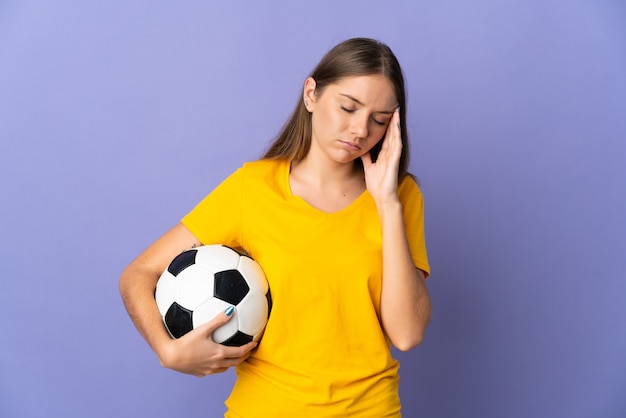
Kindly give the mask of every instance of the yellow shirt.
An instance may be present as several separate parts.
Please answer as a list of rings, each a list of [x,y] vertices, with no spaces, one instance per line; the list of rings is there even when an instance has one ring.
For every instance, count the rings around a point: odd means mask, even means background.
[[[398,363],[390,354],[390,344],[381,327],[379,320],[382,279],[381,228],[375,204],[367,190],[345,209],[334,213],[324,213],[291,194],[289,183],[290,162],[262,160],[246,164],[228,178],[183,218],[182,223],[204,244],[221,244],[244,248],[262,267],[268,279],[273,301],[273,308],[260,344],[247,361],[237,367],[237,380],[228,401],[226,417],[294,418],[299,417],[400,417],[400,403],[398,395]],[[423,202],[421,192],[413,179],[407,176],[399,187],[410,248],[415,265],[429,274],[423,230]]]

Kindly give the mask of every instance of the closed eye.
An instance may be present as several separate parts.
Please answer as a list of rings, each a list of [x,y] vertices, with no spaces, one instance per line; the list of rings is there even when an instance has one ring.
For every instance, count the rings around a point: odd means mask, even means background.
[[[376,119],[372,117],[372,121],[378,125],[380,126],[384,126],[386,123],[386,121],[381,121]],[[342,106],[340,106],[341,110],[342,110],[348,113],[352,113],[356,111],[357,110],[349,108]]]

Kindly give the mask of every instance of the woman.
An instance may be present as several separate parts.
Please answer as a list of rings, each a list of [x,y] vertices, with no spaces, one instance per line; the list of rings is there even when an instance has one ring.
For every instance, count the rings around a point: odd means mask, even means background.
[[[214,190],[177,224],[128,265],[120,280],[120,290],[131,318],[165,367],[197,376],[219,373],[237,365],[237,381],[227,402],[227,417],[334,417],[352,416],[399,417],[398,364],[390,355],[391,344],[404,352],[420,344],[432,310],[425,282],[429,272],[423,232],[423,202],[420,190],[407,171],[409,159],[405,120],[405,94],[402,70],[389,47],[372,39],[357,38],[345,41],[328,52],[304,83],[301,99],[281,133],[260,161],[245,164]],[[218,243],[245,249],[264,269],[272,291],[273,307],[262,341],[238,347],[225,347],[211,341],[212,332],[230,319],[228,311],[175,341],[165,331],[153,297],[157,278],[176,254],[191,247]]]

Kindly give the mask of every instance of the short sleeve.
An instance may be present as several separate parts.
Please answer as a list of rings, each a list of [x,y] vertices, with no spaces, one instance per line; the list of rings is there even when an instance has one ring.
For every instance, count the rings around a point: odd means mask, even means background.
[[[423,271],[427,278],[430,274],[430,268],[426,249],[424,225],[424,202],[422,193],[415,181],[412,177],[408,176],[402,181],[399,190],[399,196],[403,206],[403,213],[407,238],[413,261],[416,267]]]
[[[242,229],[241,225],[242,211],[242,182],[243,172],[241,168],[228,177],[187,214],[182,218],[181,223],[186,226],[203,245],[221,244],[233,247],[241,246]]]

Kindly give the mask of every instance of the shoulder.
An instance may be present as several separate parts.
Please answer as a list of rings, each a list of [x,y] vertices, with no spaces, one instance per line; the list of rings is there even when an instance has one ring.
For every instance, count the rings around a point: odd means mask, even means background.
[[[263,159],[244,163],[239,170],[240,171],[247,175],[260,175],[276,173],[278,171],[280,171],[287,162],[284,160],[278,160]]]
[[[402,180],[399,185],[398,189],[398,193],[401,199],[401,200],[408,199],[414,197],[422,198],[422,193],[420,188],[415,179],[412,175],[407,174]]]
[[[245,187],[263,187],[282,188],[284,177],[288,176],[289,162],[285,160],[280,160],[262,159],[245,163],[237,170],[236,175]]]

